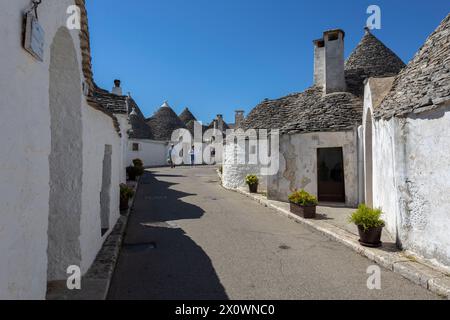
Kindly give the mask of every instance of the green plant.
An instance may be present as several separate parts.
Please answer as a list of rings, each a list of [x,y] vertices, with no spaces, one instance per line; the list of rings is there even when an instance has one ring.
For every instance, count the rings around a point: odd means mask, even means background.
[[[310,194],[304,190],[300,190],[296,191],[289,196],[289,201],[292,203],[302,206],[314,206],[318,204],[318,201],[316,197]]]
[[[222,175],[223,173],[223,166],[220,166],[219,171]]]
[[[144,172],[144,168],[142,167],[140,167],[130,166],[126,168],[126,171],[130,180],[135,181],[137,176],[142,176]]]
[[[381,219],[382,209],[373,209],[369,207],[368,208],[365,204],[361,204],[358,208],[358,210],[351,215],[348,221],[364,228],[364,232],[372,228],[385,227],[385,222]]]
[[[142,160],[140,159],[135,159],[132,161],[134,166],[137,167],[144,167],[144,164]]]
[[[254,186],[259,184],[259,180],[257,176],[255,175],[247,175],[246,180],[246,184],[250,186]]]
[[[125,184],[120,184],[120,196],[121,200],[124,200],[129,201],[127,200],[133,197],[135,193],[134,190]]]

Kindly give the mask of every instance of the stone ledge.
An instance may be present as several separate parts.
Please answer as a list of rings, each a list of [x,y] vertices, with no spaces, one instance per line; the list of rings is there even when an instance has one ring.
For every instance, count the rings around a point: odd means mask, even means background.
[[[398,273],[407,279],[437,294],[450,300],[450,277],[444,273],[418,262],[412,261],[401,251],[397,251],[392,248],[385,248],[379,249],[360,246],[358,237],[343,229],[320,220],[311,220],[305,219],[293,214],[288,210],[282,207],[282,203],[278,201],[269,200],[264,196],[260,194],[250,194],[249,192],[239,189],[230,189],[224,187],[225,189],[239,193],[256,201],[266,207],[274,209],[276,213],[289,218],[296,222],[307,226],[321,233],[329,238],[342,244],[389,270]]]
[[[126,213],[120,216],[114,228],[105,241],[94,262],[88,271],[82,279],[81,284],[82,290],[68,290],[66,286],[66,281],[53,282],[51,291],[47,296],[47,300],[106,300],[110,285],[115,269],[121,249],[129,217],[132,211],[138,190],[139,186],[139,179],[136,185],[135,196],[130,200],[130,206]]]

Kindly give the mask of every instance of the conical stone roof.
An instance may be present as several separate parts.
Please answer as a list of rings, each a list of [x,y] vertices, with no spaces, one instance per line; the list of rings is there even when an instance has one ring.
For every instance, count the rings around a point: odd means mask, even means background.
[[[345,64],[346,81],[349,91],[357,95],[362,95],[364,86],[364,80],[373,77],[383,77],[396,76],[405,66],[404,62],[390,49],[386,46],[366,28],[365,34],[357,46],[347,60]]]
[[[179,115],[180,120],[186,125],[191,121],[197,121],[197,119],[195,117],[188,108],[184,108],[186,109]]]
[[[166,101],[161,107],[152,117],[147,120],[147,124],[149,125],[154,136],[156,140],[166,141],[170,141],[173,131],[182,128],[186,128],[185,124],[183,123]]]
[[[450,13],[442,22],[438,28],[432,33],[410,63],[402,71],[395,80],[392,88],[379,107],[374,112],[374,117],[390,118],[394,116],[404,116],[412,113],[416,114],[438,108],[450,100]]]

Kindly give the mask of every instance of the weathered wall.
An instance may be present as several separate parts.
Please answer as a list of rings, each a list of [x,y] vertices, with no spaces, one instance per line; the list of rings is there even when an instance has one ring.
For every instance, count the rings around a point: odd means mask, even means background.
[[[450,265],[450,205],[447,193],[450,188],[450,157],[448,153],[450,146],[450,107],[431,112],[403,118],[380,119],[372,120],[373,130],[372,136],[373,182],[373,206],[383,210],[388,231],[397,238],[397,242],[405,249],[410,250],[424,257],[446,265]],[[366,87],[365,115],[367,115],[369,109],[373,110],[371,88]],[[364,128],[368,126],[365,116]]]
[[[344,169],[346,204],[350,206],[356,206],[358,203],[358,182],[357,149],[357,132],[356,131],[324,133],[314,133],[287,135],[282,135],[280,143],[280,168],[278,174],[268,178],[268,198],[281,201],[288,201],[289,194],[298,189],[304,189],[310,193],[317,196],[318,192],[317,163],[317,148],[342,147],[344,156]]]
[[[122,169],[121,164],[121,141],[112,124],[111,118],[102,113],[84,104],[83,111],[83,186],[82,201],[81,234],[80,239],[82,259],[82,269],[83,273],[87,271],[88,267],[91,265],[103,243],[120,216],[119,206],[120,200],[120,191],[119,187],[121,180]],[[105,145],[112,145],[112,161],[111,166],[112,172],[111,179],[109,225],[109,231],[102,238],[101,231],[101,206],[100,198],[102,187],[103,162],[105,153]]]
[[[47,284],[47,262],[50,185],[51,146],[50,85],[50,58],[51,48],[56,32],[66,25],[68,5],[73,5],[73,0],[43,1],[38,10],[39,20],[45,31],[45,46],[44,61],[40,62],[31,57],[22,47],[22,12],[29,7],[31,1],[27,0],[0,1],[1,40],[0,53],[0,93],[2,97],[0,104],[1,115],[0,122],[0,223],[0,299],[45,299]],[[94,220],[100,221],[99,204],[102,160],[105,143],[111,144],[116,149],[119,138],[113,127],[112,119],[87,105],[81,91],[83,76],[79,35],[79,30],[67,31],[73,41],[80,78],[70,80],[79,82],[77,88],[64,81],[60,84],[58,96],[64,96],[64,90],[68,90],[66,95],[71,98],[73,90],[78,90],[82,110],[83,152],[81,232],[80,240],[82,263],[84,271],[94,258],[102,240],[98,224]],[[114,175],[111,186],[117,186],[111,199],[111,208],[118,208],[118,181]],[[118,215],[118,209],[111,216],[111,224]],[[92,127],[96,127],[91,131],[86,129]],[[97,142],[94,137],[101,137]]]
[[[249,161],[243,164],[237,160],[241,157],[248,160],[248,155],[249,149],[247,144],[246,149],[239,148],[237,144],[233,144],[224,146],[223,157],[223,174],[222,183],[225,188],[236,189],[246,187],[245,178],[249,175],[257,175],[259,179],[259,191],[267,191],[267,181],[268,177],[261,175],[262,166],[258,164],[249,164]]]
[[[144,162],[144,166],[149,167],[153,167],[164,166],[168,165],[167,159],[168,151],[168,145],[166,142],[147,140],[141,140],[129,139],[128,143],[127,152],[127,166],[131,165],[133,160],[139,158]],[[132,148],[133,143],[139,143],[139,151],[133,151]]]
[[[66,0],[56,1],[43,1],[39,10],[40,21],[45,31],[45,62],[38,62],[22,49],[22,13],[30,4],[29,0],[0,1],[0,20],[2,24],[0,35],[2,42],[0,49],[0,91],[2,98],[0,102],[2,113],[0,120],[0,192],[0,252],[2,256],[0,260],[0,299],[21,298],[39,299],[45,297],[47,274],[47,231],[49,208],[49,165],[50,145],[49,82],[50,48],[55,34],[60,27],[65,25],[67,17],[66,12],[68,5],[74,2]],[[79,43],[77,32],[71,32],[75,48],[79,54]]]
[[[374,146],[374,206],[382,209],[385,215],[388,230],[397,237],[399,245],[418,254],[446,265],[450,265],[450,235],[448,231],[450,227],[450,206],[447,193],[450,187],[449,155],[447,151],[450,147],[449,136],[450,113],[447,109],[445,113],[438,111],[431,114],[410,118],[383,120],[375,121]]]

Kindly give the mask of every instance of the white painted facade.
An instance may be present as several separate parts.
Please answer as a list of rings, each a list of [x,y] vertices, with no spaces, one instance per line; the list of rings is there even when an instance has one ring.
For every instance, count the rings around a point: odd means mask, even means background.
[[[168,150],[169,146],[168,142],[151,140],[135,139],[129,139],[126,153],[127,157],[126,164],[128,166],[132,165],[132,161],[135,159],[141,159],[144,163],[144,167],[156,167],[167,166],[168,164],[167,157],[168,159]],[[139,150],[135,151],[133,149],[133,144],[137,144]]]
[[[105,144],[112,148],[111,166],[109,226],[113,227],[119,215],[119,177],[121,157],[120,146],[121,142],[110,117],[88,106],[82,91],[83,76],[79,35],[79,30],[66,30],[67,7],[74,4],[73,0],[43,1],[38,10],[39,20],[45,32],[44,62],[37,61],[22,48],[22,12],[30,6],[30,0],[17,0],[0,2],[1,39],[0,54],[0,89],[2,97],[0,104],[1,115],[0,122],[0,203],[0,299],[45,299],[47,281],[61,278],[66,263],[80,264],[84,272],[88,269],[106,236],[101,237],[100,200]],[[73,214],[75,218],[66,221],[76,223],[59,229],[60,225],[49,226],[51,207],[58,208],[66,198],[57,200],[56,186],[65,184],[51,178],[53,172],[64,171],[65,166],[75,169],[81,167],[81,172],[71,172],[79,175],[81,183],[72,184],[69,180],[64,187],[68,191],[73,187],[78,190],[70,200],[78,204],[80,211],[64,212]],[[64,231],[71,228],[79,240],[55,269],[50,272],[48,266],[49,230],[56,231],[52,235],[54,243],[67,240]],[[71,132],[78,132],[77,137],[64,138],[65,127],[56,125],[56,120],[65,115],[51,112],[67,112],[68,120],[75,120],[74,124],[66,128]],[[62,150],[73,151],[76,147],[74,165],[69,163],[71,157],[61,154]],[[66,67],[57,69],[62,59],[70,61]],[[65,43],[70,45],[65,48],[61,47]],[[70,77],[75,72],[79,77]],[[65,103],[72,108],[64,108]],[[64,221],[67,217],[58,217]]]
[[[371,85],[367,83],[366,90],[364,112],[364,127],[366,131],[372,122],[372,153],[373,175],[373,184],[371,189],[367,182],[371,180],[366,172],[366,193],[372,190],[373,206],[383,210],[389,232],[397,238],[398,244],[404,248],[433,261],[439,264],[450,265],[450,205],[448,193],[450,186],[450,156],[448,152],[450,148],[450,102],[435,111],[402,118],[392,118],[388,120],[378,119],[371,119],[370,115],[373,111],[373,97]],[[370,159],[366,156],[365,163]]]
[[[296,190],[303,189],[316,196],[318,195],[317,156],[317,148],[330,148],[341,147],[343,151],[345,190],[346,205],[353,207],[358,204],[358,168],[357,131],[333,132],[325,132],[298,134],[289,134],[281,136],[280,143],[280,165],[278,174],[268,177],[268,198],[271,199],[287,202],[289,194]]]

